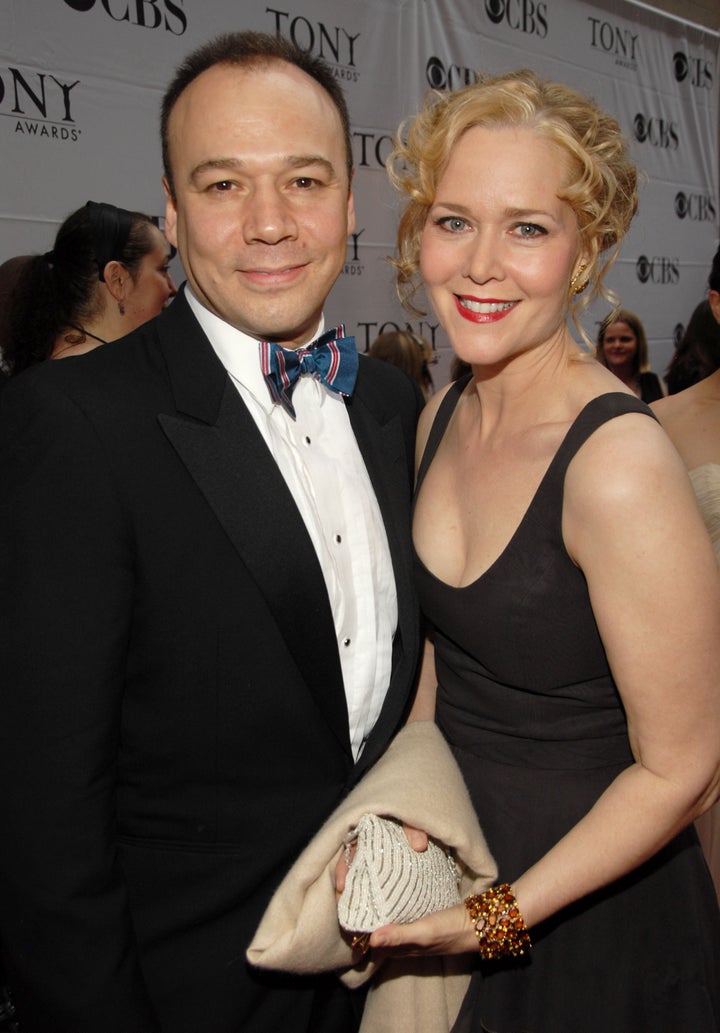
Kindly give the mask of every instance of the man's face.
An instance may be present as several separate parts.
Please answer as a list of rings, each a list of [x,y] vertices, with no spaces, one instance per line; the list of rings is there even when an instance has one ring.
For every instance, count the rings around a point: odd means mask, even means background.
[[[316,328],[327,296],[345,261],[347,237],[354,228],[354,207],[347,174],[345,146],[339,114],[325,91],[303,71],[280,60],[267,66],[244,69],[222,64],[206,70],[183,91],[169,117],[168,139],[176,196],[166,203],[166,236],[178,249],[190,285],[203,304],[222,319],[259,340],[270,339],[294,348],[310,340]]]

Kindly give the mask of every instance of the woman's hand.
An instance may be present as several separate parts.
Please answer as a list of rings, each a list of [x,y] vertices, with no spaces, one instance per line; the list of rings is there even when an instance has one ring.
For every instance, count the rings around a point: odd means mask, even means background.
[[[459,954],[478,951],[478,941],[468,911],[462,903],[451,908],[434,913],[414,922],[403,925],[396,924],[383,926],[372,933],[369,943],[369,948],[389,956],[401,956]]]
[[[336,897],[340,896],[344,889],[348,872],[354,856],[355,847],[354,841],[347,851],[343,851],[338,860],[335,871],[335,881]],[[403,829],[409,844],[415,851],[421,853],[428,849],[428,837],[425,831],[403,823]]]

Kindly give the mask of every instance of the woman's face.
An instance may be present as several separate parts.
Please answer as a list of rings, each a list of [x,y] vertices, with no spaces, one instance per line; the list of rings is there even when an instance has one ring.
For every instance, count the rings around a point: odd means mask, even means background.
[[[133,329],[159,314],[176,292],[176,288],[168,268],[170,248],[160,230],[153,226],[152,233],[154,244],[151,251],[143,257],[125,304],[126,315],[132,325],[128,329]]]
[[[459,357],[471,363],[485,365],[503,364],[518,354],[548,347],[565,340],[569,282],[581,263],[577,219],[570,205],[557,197],[569,178],[566,155],[559,146],[528,129],[473,127],[460,138],[439,181],[434,202],[429,211],[421,241],[420,267],[430,300]]]
[[[603,353],[609,368],[631,366],[637,352],[637,336],[631,327],[626,322],[613,322],[607,327],[603,339]]]

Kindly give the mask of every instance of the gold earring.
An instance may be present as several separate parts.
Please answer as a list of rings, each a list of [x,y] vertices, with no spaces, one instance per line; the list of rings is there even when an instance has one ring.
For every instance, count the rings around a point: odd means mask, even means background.
[[[573,295],[577,295],[583,292],[586,288],[588,284],[587,280],[580,284],[578,282],[585,272],[587,268],[587,264],[583,263],[572,278],[570,282],[570,288]]]

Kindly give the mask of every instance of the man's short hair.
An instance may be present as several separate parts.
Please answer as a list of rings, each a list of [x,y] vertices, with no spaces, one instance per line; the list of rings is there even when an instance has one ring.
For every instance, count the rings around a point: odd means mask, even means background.
[[[304,50],[285,38],[251,31],[244,31],[220,35],[189,54],[178,68],[164,95],[161,110],[161,133],[163,165],[171,196],[176,196],[169,154],[168,125],[171,113],[182,92],[203,72],[217,65],[248,67],[266,66],[274,61],[284,61],[299,68],[317,82],[329,96],[339,115],[344,137],[348,176],[350,180],[353,167],[349,112],[343,92],[330,67],[324,60]]]

